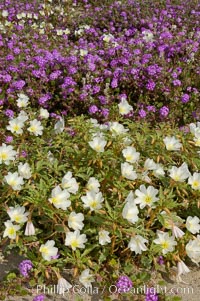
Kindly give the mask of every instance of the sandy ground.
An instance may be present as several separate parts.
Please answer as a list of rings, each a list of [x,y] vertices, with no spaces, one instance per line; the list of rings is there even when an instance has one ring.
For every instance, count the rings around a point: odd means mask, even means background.
[[[170,275],[165,272],[161,270],[159,274],[155,273],[152,274],[153,284],[158,292],[164,291],[168,296],[178,296],[182,297],[182,301],[200,301],[200,268],[192,264],[190,267],[191,272],[186,275],[182,276],[182,283],[177,282],[175,277],[176,271]],[[81,294],[76,293],[74,294],[64,294],[64,296],[57,294],[53,285],[50,294],[46,294],[47,297],[46,300],[57,301],[62,301],[66,300],[71,301],[103,301],[104,299],[102,293],[98,294],[95,292],[91,296],[84,292]],[[16,269],[23,258],[16,254],[12,254],[7,256],[5,261],[0,261],[0,282],[3,278],[8,272]],[[44,288],[38,288],[38,291],[35,290],[30,292],[34,295],[30,296],[21,297],[17,296],[7,298],[6,301],[32,301],[33,297],[34,296],[40,293],[43,293]],[[112,299],[117,301],[117,296],[113,294]],[[137,299],[135,300],[139,300],[139,294]],[[131,298],[133,300],[136,298]]]

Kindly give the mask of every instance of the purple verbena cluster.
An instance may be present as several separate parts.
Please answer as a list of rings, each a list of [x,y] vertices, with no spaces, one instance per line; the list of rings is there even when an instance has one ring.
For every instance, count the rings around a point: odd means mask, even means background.
[[[145,301],[158,301],[159,299],[159,297],[157,293],[156,293],[154,288],[152,286],[151,288],[147,288],[145,299]]]
[[[34,297],[32,301],[44,301],[45,299],[45,295],[41,294],[39,295]]]
[[[21,275],[25,277],[27,277],[30,275],[28,274],[29,272],[33,267],[33,263],[29,260],[23,260],[19,265],[19,270]]]
[[[117,281],[116,285],[118,289],[118,292],[121,293],[125,293],[131,290],[131,289],[133,285],[132,281],[131,280],[128,276],[120,276],[118,280]]]

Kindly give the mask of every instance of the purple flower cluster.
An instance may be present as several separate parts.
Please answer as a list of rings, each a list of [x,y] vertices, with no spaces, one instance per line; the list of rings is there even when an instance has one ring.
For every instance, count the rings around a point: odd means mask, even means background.
[[[118,289],[118,292],[121,293],[125,293],[131,290],[131,289],[133,285],[133,284],[129,277],[127,276],[120,276],[118,280],[117,281],[116,285]]]
[[[34,297],[32,301],[44,301],[45,299],[45,295],[41,294],[39,295],[35,297]]]
[[[19,265],[19,270],[21,275],[25,277],[27,277],[30,275],[28,274],[29,272],[33,267],[33,263],[29,260],[23,260]]]
[[[145,299],[145,301],[157,301],[159,300],[159,296],[158,295],[155,291],[155,288],[151,287],[152,288],[147,288]]]

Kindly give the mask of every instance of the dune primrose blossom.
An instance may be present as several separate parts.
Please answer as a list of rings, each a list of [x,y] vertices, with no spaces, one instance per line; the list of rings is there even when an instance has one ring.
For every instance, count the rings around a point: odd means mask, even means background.
[[[109,232],[105,230],[101,230],[100,232],[99,230],[99,244],[101,245],[105,245],[111,242],[111,238],[109,236]]]
[[[84,220],[84,215],[81,213],[76,213],[73,211],[72,211],[69,216],[68,219],[68,226],[74,230],[82,230],[82,229],[84,226],[83,222]]]
[[[91,211],[93,211],[101,209],[102,207],[101,203],[105,200],[104,199],[101,192],[96,193],[96,192],[92,190],[93,191],[88,191],[86,194],[86,196],[82,196],[81,199],[82,200],[84,204],[84,208],[90,208]]]
[[[41,245],[39,250],[41,253],[43,258],[48,261],[52,260],[52,256],[56,256],[58,252],[58,248],[54,247],[55,243],[55,241],[53,240],[48,240],[46,243]]]
[[[18,171],[20,176],[21,176],[25,179],[29,179],[32,175],[30,165],[28,163],[24,163],[24,165],[21,161],[18,166]]]
[[[127,162],[131,163],[135,163],[139,160],[140,154],[140,153],[135,151],[137,150],[133,147],[130,146],[126,147],[126,148],[122,150],[122,153]]]
[[[15,239],[17,234],[16,232],[20,229],[20,226],[19,225],[15,225],[12,223],[13,222],[9,220],[4,223],[6,227],[5,231],[4,232],[3,237],[9,237],[11,239]]]
[[[9,207],[8,211],[7,212],[12,222],[15,221],[17,223],[22,224],[20,223],[24,223],[28,220],[27,216],[30,214],[27,212],[25,212],[25,208],[23,205],[22,207],[18,206],[16,207]]]
[[[182,147],[182,145],[178,139],[177,139],[173,136],[171,137],[167,136],[167,137],[163,139],[165,145],[167,150],[172,151],[179,151]]]
[[[169,236],[169,233],[167,232],[159,231],[158,229],[157,234],[158,238],[152,241],[156,244],[162,245],[161,246],[163,255],[168,254],[166,253],[174,251],[174,246],[177,245],[177,242],[175,241],[173,236]]]
[[[18,118],[16,118],[9,120],[9,125],[5,128],[8,128],[6,129],[12,132],[12,133],[21,134],[23,133],[24,121],[17,117]]]
[[[30,127],[27,129],[28,131],[36,136],[42,135],[43,131],[43,125],[42,127],[41,122],[36,119],[35,119],[31,121],[30,122]]]
[[[134,108],[130,105],[129,104],[126,99],[122,99],[120,103],[118,104],[119,112],[121,115],[126,115],[130,113],[133,109]]]
[[[186,253],[191,260],[198,265],[199,265],[200,259],[200,235],[196,235],[198,236],[194,239],[189,241],[186,246]]]
[[[68,171],[64,176],[62,179],[62,184],[61,184],[63,189],[66,189],[69,193],[76,194],[78,190],[79,187],[77,182],[75,178],[73,177],[72,176],[72,172],[70,171]]]
[[[86,235],[84,234],[80,234],[80,231],[78,230],[73,231],[75,232],[67,232],[65,242],[66,247],[67,246],[69,246],[73,249],[71,250],[76,250],[78,248],[84,249],[85,247],[85,245],[84,245],[87,241]]]
[[[9,145],[8,147],[4,142],[0,147],[0,164],[5,163],[7,165],[11,164],[10,163],[10,161],[14,161],[16,157],[17,153],[13,148],[13,146]]]
[[[13,173],[9,172],[8,173],[4,178],[7,184],[11,186],[13,190],[21,190],[22,187],[21,187],[24,183],[23,178],[16,172]]]
[[[104,152],[104,149],[107,143],[108,142],[101,137],[94,137],[93,140],[92,140],[88,142],[91,148],[97,152]]]
[[[128,245],[128,248],[130,248],[130,250],[135,252],[136,254],[140,254],[144,251],[148,250],[148,249],[145,244],[146,243],[148,243],[148,240],[144,238],[140,235],[134,235],[136,236],[132,237]]]
[[[89,273],[91,272],[90,271],[89,269],[85,269],[84,272],[83,270],[79,278],[80,283],[84,285],[84,287],[89,288],[92,286],[92,282],[96,281],[95,280],[93,275]]]
[[[188,180],[188,184],[191,185],[192,189],[196,190],[200,190],[200,173],[194,172],[194,174],[189,176]]]
[[[174,181],[183,182],[191,175],[188,169],[188,165],[184,162],[180,167],[173,166],[169,171],[169,175]]]
[[[186,222],[186,226],[187,230],[193,234],[199,233],[200,229],[200,220],[197,216],[191,217],[193,216],[188,216]]]
[[[59,208],[65,210],[71,205],[71,201],[68,199],[70,196],[69,192],[66,190],[65,189],[63,190],[57,185],[52,191],[51,196],[52,197],[47,200],[54,205],[58,210]]]
[[[64,294],[65,291],[69,292],[68,291],[69,289],[73,287],[72,286],[67,280],[62,277],[59,277],[57,286],[58,292],[58,294]]]
[[[160,199],[156,196],[158,194],[158,190],[156,189],[152,186],[148,186],[148,188],[145,187],[145,185],[140,185],[140,189],[138,189],[135,191],[135,195],[138,197],[135,199],[135,203],[138,204],[140,204],[140,208],[143,209],[145,206],[154,207],[154,203]]]
[[[97,194],[99,191],[100,184],[99,181],[94,177],[90,177],[87,183],[86,188],[87,190],[96,192]]]
[[[130,164],[126,162],[125,163],[121,163],[121,173],[123,177],[129,180],[135,180],[137,178],[137,174],[136,173],[133,169],[133,166]]]

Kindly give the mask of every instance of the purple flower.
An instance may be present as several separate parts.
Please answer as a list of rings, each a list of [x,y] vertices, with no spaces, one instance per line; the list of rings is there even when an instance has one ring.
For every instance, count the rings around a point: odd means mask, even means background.
[[[154,81],[151,80],[150,79],[146,85],[147,90],[153,91],[156,85]]]
[[[138,115],[142,118],[145,118],[146,116],[146,111],[142,109],[140,109],[138,113],[140,114]]]
[[[44,301],[45,299],[45,295],[41,294],[42,295],[37,295],[39,296],[34,297],[32,301]]]
[[[12,87],[18,90],[20,90],[25,86],[26,82],[23,80],[18,80],[20,81],[16,81],[12,83]]]
[[[166,106],[164,106],[160,108],[159,112],[161,117],[167,117],[167,116],[169,113],[169,108]]]
[[[10,118],[13,118],[14,116],[14,111],[9,109],[5,110],[5,115]]]
[[[102,115],[105,117],[107,117],[109,114],[109,109],[104,108],[104,109],[101,110]]]
[[[130,291],[131,287],[132,289],[133,284],[130,278],[126,276],[120,276],[118,280],[117,281],[116,285],[118,289],[119,294],[120,293],[124,292],[125,293],[129,291]]]
[[[181,81],[177,79],[175,80],[173,80],[173,85],[176,86],[181,86]]]
[[[5,142],[7,143],[11,143],[13,141],[13,137],[11,136],[6,136]]]
[[[155,288],[151,287],[152,288],[147,288],[145,299],[145,301],[158,301],[159,299],[158,294],[155,292]]]
[[[23,150],[22,150],[20,155],[25,158],[26,156],[27,158],[27,152]]]
[[[96,114],[94,113],[98,112],[98,107],[95,105],[91,105],[93,106],[90,106],[88,111],[89,111],[90,114]]]
[[[189,101],[190,97],[191,96],[187,94],[183,94],[181,98],[182,103],[187,103]]]
[[[163,265],[164,263],[164,261],[163,256],[159,256],[157,260],[157,262],[159,265]]]
[[[149,105],[146,107],[149,112],[155,112],[156,110],[155,106],[151,105]]]
[[[33,263],[29,260],[23,260],[19,265],[19,270],[21,275],[25,277],[28,277],[29,276],[28,273],[33,267]]]

